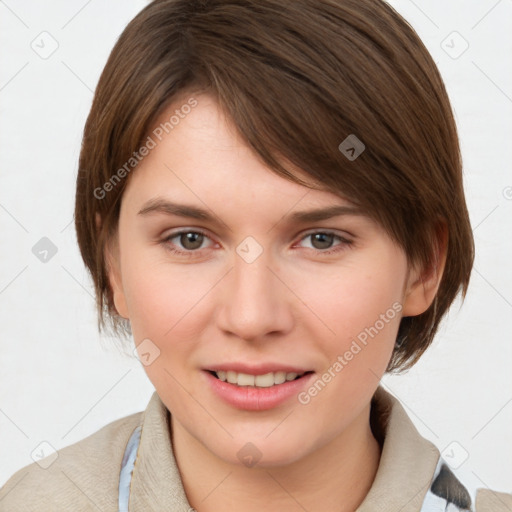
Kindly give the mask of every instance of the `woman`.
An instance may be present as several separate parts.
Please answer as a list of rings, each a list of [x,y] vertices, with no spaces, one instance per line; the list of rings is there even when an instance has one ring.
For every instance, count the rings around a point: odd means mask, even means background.
[[[75,218],[80,250],[95,284],[100,324],[133,336],[141,362],[156,390],[145,412],[120,419],[82,441],[64,449],[47,469],[31,465],[12,476],[0,493],[0,510],[300,510],[366,511],[511,510],[512,496],[483,490],[473,497],[442,459],[436,447],[419,435],[401,405],[378,384],[384,373],[408,370],[430,345],[442,318],[459,292],[466,293],[473,261],[473,241],[464,197],[457,129],[439,71],[413,29],[383,1],[277,0],[155,0],[127,26],[113,50],[99,82],[84,134],[77,185]]]

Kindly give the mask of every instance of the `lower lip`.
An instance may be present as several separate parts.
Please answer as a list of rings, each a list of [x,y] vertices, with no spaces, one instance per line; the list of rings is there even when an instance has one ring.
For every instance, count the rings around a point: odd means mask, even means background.
[[[279,406],[291,398],[298,395],[307,385],[315,373],[307,374],[297,380],[287,381],[285,383],[264,388],[249,386],[239,386],[222,381],[207,371],[203,371],[212,389],[218,396],[231,405],[239,409],[255,411],[267,410]]]

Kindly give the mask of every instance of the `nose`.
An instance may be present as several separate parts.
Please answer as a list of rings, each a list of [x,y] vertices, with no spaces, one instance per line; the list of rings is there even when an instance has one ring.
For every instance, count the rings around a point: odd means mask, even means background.
[[[263,340],[270,335],[276,336],[285,334],[291,330],[293,325],[293,294],[288,288],[283,277],[272,261],[272,256],[265,251],[254,261],[248,262],[236,253],[233,267],[221,284],[221,294],[220,309],[218,313],[218,327],[235,337],[249,341]]]

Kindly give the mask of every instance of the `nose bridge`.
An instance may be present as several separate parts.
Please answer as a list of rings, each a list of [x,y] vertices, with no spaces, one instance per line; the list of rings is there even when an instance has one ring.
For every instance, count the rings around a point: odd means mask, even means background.
[[[252,301],[261,296],[269,299],[273,294],[268,293],[274,286],[275,277],[269,267],[272,266],[271,258],[266,254],[262,254],[253,261],[249,261],[238,255],[235,259],[233,273],[233,291],[241,300],[249,299]]]

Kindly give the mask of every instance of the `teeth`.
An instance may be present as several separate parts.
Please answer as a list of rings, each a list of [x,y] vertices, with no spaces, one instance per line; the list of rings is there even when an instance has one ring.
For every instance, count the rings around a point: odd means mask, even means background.
[[[247,374],[239,373],[238,376],[237,385],[242,386],[254,386],[255,384],[255,376]]]
[[[300,374],[293,372],[286,373],[285,371],[272,372],[262,375],[257,375],[257,376],[231,371],[215,371],[217,377],[222,381],[241,386],[268,387],[281,384],[287,381],[291,381],[297,378]]]
[[[274,385],[274,374],[272,373],[268,373],[263,375],[259,375],[254,378],[254,382],[256,387],[270,387]],[[240,384],[240,377],[239,379],[239,386]]]
[[[286,380],[286,372],[280,371],[274,373],[274,383],[277,384],[281,384],[285,382]]]

